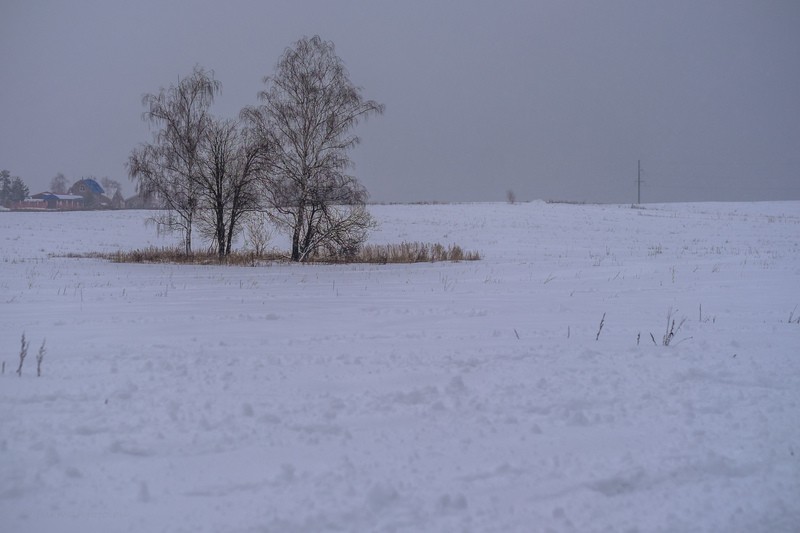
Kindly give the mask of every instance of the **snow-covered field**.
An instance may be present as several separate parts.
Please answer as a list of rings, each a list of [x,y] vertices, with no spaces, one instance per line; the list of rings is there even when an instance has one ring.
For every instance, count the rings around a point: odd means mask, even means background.
[[[98,260],[52,257],[48,254],[115,250],[173,243],[143,225],[146,212],[0,213],[0,360],[6,363],[0,382],[0,529],[4,532],[631,531],[800,532],[800,322],[800,299],[800,202],[629,206],[578,206],[538,203],[380,206],[371,208],[381,225],[372,242],[436,241],[482,252],[483,261],[448,264],[230,267],[113,264]],[[21,333],[31,341],[21,379],[15,374]],[[662,346],[669,309],[681,326],[669,346]],[[35,355],[46,337],[43,377],[37,378]]]

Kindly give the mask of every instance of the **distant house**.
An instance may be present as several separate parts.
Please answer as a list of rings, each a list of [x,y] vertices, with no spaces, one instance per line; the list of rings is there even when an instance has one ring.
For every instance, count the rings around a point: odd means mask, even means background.
[[[105,195],[105,191],[101,185],[95,180],[91,178],[86,178],[78,181],[73,184],[68,191],[68,195],[82,196],[84,203],[84,208],[91,209],[96,209],[109,208],[112,204],[112,200]]]
[[[111,209],[160,209],[164,207],[156,195],[135,196],[126,200],[119,188],[113,187],[113,197],[109,198],[104,189],[97,181],[91,178],[85,178],[74,183],[68,190],[68,194],[57,194],[50,191],[42,192],[28,197],[9,206],[13,210],[38,211],[57,211]]]
[[[84,209],[84,197],[76,195],[65,195],[55,194],[48,191],[31,196],[31,200],[40,200],[45,202],[46,206],[45,208],[51,210],[67,210]]]
[[[21,201],[17,202],[12,205],[12,209],[17,210],[23,210],[27,211],[36,210],[47,210],[47,202],[43,199],[28,197]]]

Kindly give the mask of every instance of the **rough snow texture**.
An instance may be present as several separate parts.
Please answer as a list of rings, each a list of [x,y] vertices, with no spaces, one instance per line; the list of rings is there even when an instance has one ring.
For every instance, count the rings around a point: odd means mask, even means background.
[[[253,268],[120,264],[48,255],[169,244],[143,225],[147,212],[11,213],[0,214],[0,360],[7,364],[0,380],[0,530],[10,532],[604,531],[789,532],[800,528],[800,323],[788,323],[800,316],[800,203],[658,205],[645,208],[528,203],[372,207],[381,225],[372,242],[436,241],[482,252],[483,261],[448,264],[307,266],[282,264]],[[686,319],[669,347],[661,346],[670,307],[678,323]],[[15,374],[22,331],[31,342],[21,379]],[[36,378],[35,354],[46,336],[42,378]]]

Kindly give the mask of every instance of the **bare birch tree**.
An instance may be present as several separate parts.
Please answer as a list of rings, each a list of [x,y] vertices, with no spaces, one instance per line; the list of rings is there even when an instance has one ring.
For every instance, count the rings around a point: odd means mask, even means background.
[[[365,207],[367,193],[355,178],[344,173],[352,166],[348,153],[360,140],[351,132],[362,118],[383,112],[384,106],[362,97],[360,89],[352,84],[343,62],[336,54],[332,43],[315,36],[297,41],[293,47],[286,49],[278,64],[275,76],[265,78],[266,89],[258,94],[263,105],[243,109],[242,115],[253,133],[266,140],[273,151],[270,170],[265,176],[265,194],[273,220],[292,235],[292,261],[305,261],[322,250],[338,255],[353,253],[364,240],[373,221]]]
[[[200,170],[198,174],[200,209],[198,213],[201,231],[213,241],[220,261],[231,253],[232,243],[240,229],[243,217],[248,213],[258,210],[261,205],[258,172],[268,160],[267,146],[258,144],[240,128],[237,122],[232,120],[212,120],[206,130],[201,143]]]
[[[146,94],[141,101],[146,108],[142,118],[158,129],[154,134],[153,143],[141,145],[132,152],[127,165],[130,178],[137,182],[137,192],[143,196],[157,194],[167,208],[166,214],[156,216],[156,223],[165,228],[182,232],[185,252],[190,255],[192,248],[192,232],[195,216],[200,206],[199,176],[201,164],[200,159],[201,145],[211,121],[209,109],[222,84],[214,78],[214,73],[196,65],[191,75],[166,89],[162,89],[156,94]]]

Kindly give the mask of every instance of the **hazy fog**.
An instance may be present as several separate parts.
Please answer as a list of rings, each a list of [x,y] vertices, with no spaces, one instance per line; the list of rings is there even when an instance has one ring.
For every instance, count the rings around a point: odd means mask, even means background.
[[[444,1],[228,1],[135,2],[2,0],[0,7],[0,166],[23,178],[34,193],[45,189],[58,171],[73,179],[90,175],[119,179],[133,192],[123,164],[135,144],[150,140],[150,132],[141,120],[141,95],[177,81],[197,63],[214,70],[224,89],[214,108],[218,115],[235,116],[241,107],[257,103],[256,95],[284,49],[301,36],[317,34],[333,42],[365,96],[386,104],[386,113],[358,128],[363,141],[354,153],[355,171],[376,201],[440,200],[445,201],[502,200],[510,188],[521,201],[535,198],[611,202],[635,202],[637,159],[643,160],[642,201],[800,199],[800,3],[795,0],[627,2],[517,1],[490,2]]]

